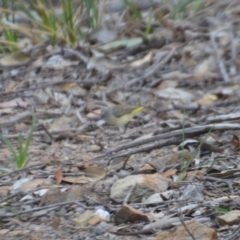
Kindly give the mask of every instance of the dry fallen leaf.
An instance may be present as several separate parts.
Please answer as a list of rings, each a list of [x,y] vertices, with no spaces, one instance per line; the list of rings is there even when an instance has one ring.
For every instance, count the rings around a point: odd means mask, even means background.
[[[1,58],[0,59],[0,65],[6,67],[18,67],[27,64],[29,60],[30,59],[28,54],[21,52],[17,52],[6,55]]]
[[[141,59],[135,61],[130,64],[130,66],[134,68],[141,67],[143,65],[147,64],[152,60],[154,53],[155,52],[151,51]]]
[[[63,178],[62,170],[60,169],[58,169],[55,173],[56,182],[59,184],[60,184]]]
[[[84,175],[85,176],[67,177],[63,177],[62,181],[72,183],[79,183],[86,184],[92,182],[96,182],[104,178],[105,178],[106,174],[106,169],[99,167],[93,167],[91,166],[86,168],[84,167],[81,169]]]
[[[218,100],[218,96],[214,94],[208,94],[206,95],[200,99],[192,103],[193,104],[208,105],[212,104]]]
[[[77,217],[72,218],[72,221],[79,225],[80,227],[84,227],[87,226],[89,219],[93,216],[94,212],[93,210],[85,210],[84,212],[79,215],[75,216]]]
[[[148,216],[139,210],[135,209],[132,207],[128,205],[123,205],[119,211],[118,210],[114,216],[114,222],[117,224],[119,224],[127,222],[140,222],[142,221],[147,222],[148,220]]]
[[[233,135],[231,142],[233,144],[234,148],[235,151],[239,151],[240,149],[240,140],[238,136],[234,134]]]
[[[34,189],[38,187],[48,187],[52,185],[52,180],[50,179],[33,179],[35,180],[31,180],[22,184],[21,185],[19,189],[21,190],[25,190]]]
[[[29,103],[24,101],[20,98],[19,98],[6,102],[1,102],[0,104],[0,108],[8,108],[19,107],[26,108],[29,104]]]
[[[170,177],[174,175],[175,173],[176,175],[177,169],[170,169],[166,171],[163,173],[163,176],[168,177]]]

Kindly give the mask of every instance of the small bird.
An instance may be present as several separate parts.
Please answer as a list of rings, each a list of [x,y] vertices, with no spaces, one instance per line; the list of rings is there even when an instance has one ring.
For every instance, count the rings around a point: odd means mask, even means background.
[[[142,106],[135,107],[131,106],[121,105],[115,105],[115,106],[107,108],[103,113],[101,117],[101,119],[105,120],[109,125],[117,126],[119,127],[123,127],[128,124],[135,115],[140,112],[143,111],[144,107]]]

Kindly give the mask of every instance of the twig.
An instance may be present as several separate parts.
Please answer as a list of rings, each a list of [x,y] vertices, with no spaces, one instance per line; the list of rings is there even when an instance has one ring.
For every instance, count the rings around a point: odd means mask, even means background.
[[[96,207],[94,206],[87,206],[77,201],[74,202],[74,203],[79,206],[85,209],[93,209]]]
[[[240,112],[236,112],[228,114],[227,114],[215,116],[211,116],[206,118],[205,121],[207,123],[217,122],[224,121],[228,121],[240,119]]]
[[[15,116],[10,117],[6,120],[4,120],[0,121],[0,126],[2,127],[12,125],[14,125],[14,123],[20,122],[27,118],[32,117],[33,113],[28,111],[24,111],[26,112],[23,112]]]
[[[238,240],[240,237],[240,223],[235,230],[234,230],[232,234],[230,234],[230,236],[225,238],[225,240]]]
[[[41,207],[34,208],[29,210],[17,212],[15,213],[9,213],[5,215],[0,215],[0,217],[14,217],[14,216],[26,214],[39,211],[46,209],[50,209],[53,208],[53,209],[63,206],[73,204],[75,204],[75,201],[72,201],[68,202],[64,202],[50,205]]]
[[[236,100],[228,100],[220,101],[210,105],[205,106],[203,105],[184,105],[176,103],[173,102],[173,104],[166,108],[158,110],[159,109],[152,109],[158,114],[175,110],[179,110],[194,111],[199,111],[201,110],[206,111],[217,108],[217,107],[221,107],[230,105],[234,105],[239,103],[239,99],[234,99]]]
[[[158,142],[151,144],[150,145],[145,147],[141,147],[134,149],[121,153],[111,156],[108,161],[108,166],[112,160],[116,158],[130,156],[137,153],[144,152],[148,152],[154,149],[158,149],[163,147],[171,145],[175,145],[181,143],[182,139],[178,138],[178,139],[171,138],[164,141]],[[95,160],[101,157],[101,158],[107,155],[103,155],[96,158]]]
[[[21,194],[26,194],[26,195],[37,191],[40,190],[44,189],[43,186],[42,188],[30,189],[32,190],[24,191],[26,190],[22,191],[19,191],[4,198],[0,200],[0,204],[9,200],[10,199],[15,197]]]
[[[128,193],[125,198],[123,204],[127,204],[128,201],[132,194],[134,190],[137,185],[137,183],[136,183],[129,189]]]
[[[234,189],[233,191],[232,182],[231,184],[230,180],[222,179],[213,177],[205,176],[207,177],[203,177],[203,180],[209,181],[222,182],[226,184],[229,188],[231,190],[231,194],[234,194]]]
[[[124,161],[122,166],[121,169],[125,169],[127,163],[129,159],[129,156],[127,156]]]
[[[16,175],[22,172],[31,170],[39,168],[43,166],[43,164],[36,164],[34,165],[22,168],[18,170],[11,172],[5,173],[7,174],[0,175],[0,178],[2,178],[6,176]]]
[[[178,215],[181,222],[184,227],[188,233],[190,237],[194,240],[196,240],[194,236],[192,234],[187,227],[185,223],[182,215],[181,208],[178,208]]]
[[[107,93],[109,94],[113,92],[115,92],[122,89],[126,88],[128,89],[133,86],[137,83],[138,83],[144,80],[144,79],[149,77],[158,70],[160,70],[172,57],[176,49],[172,49],[172,50],[165,54],[163,58],[159,59],[151,66],[147,68],[143,76],[139,77],[137,77],[128,82],[125,87],[123,86],[121,86],[110,91]]]
[[[39,125],[41,126],[41,127],[49,137],[51,140],[52,142],[54,139],[54,138],[45,126],[44,124]]]
[[[217,32],[216,32],[215,32],[211,34],[211,42],[216,56],[216,60],[219,70],[224,81],[225,82],[230,82],[230,80],[226,70],[225,65],[224,66],[222,59],[221,61],[220,56],[219,54],[217,45],[215,40]],[[218,32],[221,31],[223,30],[219,30]]]
[[[2,92],[0,92],[0,97],[11,95],[17,95],[26,91],[32,91],[51,86],[64,84],[67,83],[76,83],[80,85],[87,86],[89,86],[88,87],[93,85],[98,84],[105,81],[107,79],[104,79],[100,81],[90,81],[89,79],[89,75],[88,78],[85,79],[80,81],[75,79],[70,79],[57,81],[53,81],[36,86],[28,88],[20,89],[16,91]]]
[[[187,137],[193,136],[206,133],[210,131],[217,131],[236,130],[240,130],[240,124],[230,123],[224,123],[222,124],[212,124],[187,128],[179,130],[172,131],[168,133],[165,133],[161,134],[145,139],[137,140],[130,143],[123,144],[118,146],[114,148],[110,148],[107,152],[107,154],[110,154],[118,152],[122,150],[140,146],[141,145],[149,143],[156,141],[158,141],[175,137],[181,137],[183,133]]]

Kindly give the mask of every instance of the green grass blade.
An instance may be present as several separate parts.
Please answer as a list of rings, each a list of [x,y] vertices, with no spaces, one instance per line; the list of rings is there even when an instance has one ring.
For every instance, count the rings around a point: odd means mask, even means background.
[[[2,135],[0,133],[0,140],[6,144],[8,148],[11,152],[13,154],[14,160],[15,161],[16,161],[18,157],[16,152],[13,147],[13,146],[9,140]]]
[[[182,0],[184,1],[180,1],[179,3],[170,14],[170,17],[173,18],[177,16],[177,15],[181,13],[181,14],[185,13],[186,9],[186,7],[194,1],[195,0]]]
[[[73,7],[72,0],[64,0],[63,5],[62,3],[63,15],[66,27],[68,37],[71,43],[74,44],[76,41],[77,40],[75,35],[74,32],[74,21],[73,19],[74,15],[74,11]]]
[[[5,15],[6,20],[12,23],[15,23],[15,15],[13,11],[11,10],[9,10],[9,8],[13,9],[14,7],[14,2],[15,1],[11,0],[10,4],[5,0],[3,0],[2,2],[2,6],[4,17]],[[18,40],[16,32],[10,29],[4,28],[3,27],[3,31],[5,39],[5,40],[10,42],[17,43],[17,39]],[[5,50],[9,51],[9,50],[13,52],[14,51],[18,51],[18,50],[17,46],[11,45]],[[9,5],[11,6],[8,6]]]
[[[88,18],[88,22],[89,26],[92,30],[96,30],[98,27],[99,11],[98,13],[97,1],[95,0],[85,0],[85,4],[87,12]]]
[[[137,6],[136,6],[128,0],[124,0],[124,5],[128,8],[129,8],[136,20],[142,20],[142,16],[141,12]]]
[[[19,134],[18,139],[18,154],[19,152],[18,156],[17,163],[16,161],[17,168],[22,168],[24,163],[23,154],[23,138],[22,134]]]
[[[26,159],[29,149],[29,147],[33,137],[33,134],[36,122],[36,116],[34,115],[32,119],[32,122],[30,131],[28,136],[27,139],[25,146],[25,148],[23,150],[23,156],[25,162],[26,160]]]

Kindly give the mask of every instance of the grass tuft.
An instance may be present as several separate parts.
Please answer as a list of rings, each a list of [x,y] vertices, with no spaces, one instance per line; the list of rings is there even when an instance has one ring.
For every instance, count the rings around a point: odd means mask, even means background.
[[[30,159],[27,158],[27,157],[29,150],[30,145],[32,141],[34,128],[35,128],[36,120],[36,116],[33,116],[30,130],[29,134],[25,143],[24,145],[24,143],[22,134],[19,134],[18,139],[18,151],[16,151],[11,143],[7,138],[0,134],[0,140],[5,143],[12,154],[13,155],[13,159],[15,163],[17,168],[20,169],[26,166],[28,163]]]

